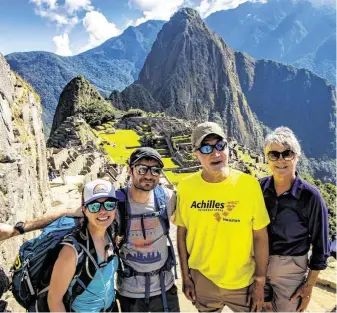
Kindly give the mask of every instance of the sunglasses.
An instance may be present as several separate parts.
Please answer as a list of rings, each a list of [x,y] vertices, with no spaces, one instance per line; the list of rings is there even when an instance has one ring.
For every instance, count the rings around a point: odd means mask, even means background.
[[[136,170],[137,174],[142,175],[146,175],[150,169],[151,175],[156,176],[160,176],[162,169],[160,167],[154,166],[141,165],[138,165],[134,166]]]
[[[102,205],[106,211],[112,211],[116,209],[117,205],[117,201],[107,200],[103,202],[97,202],[97,201],[87,204],[88,211],[91,213],[97,213],[100,209]]]
[[[228,145],[226,141],[219,141],[214,145],[206,144],[201,146],[198,150],[203,154],[211,154],[213,152],[214,148],[218,151],[222,151],[227,148],[227,144]]]
[[[274,151],[269,151],[267,155],[269,160],[271,161],[275,161],[279,160],[280,156],[282,155],[283,160],[288,161],[293,160],[295,156],[295,153],[291,150],[286,150],[282,152]]]

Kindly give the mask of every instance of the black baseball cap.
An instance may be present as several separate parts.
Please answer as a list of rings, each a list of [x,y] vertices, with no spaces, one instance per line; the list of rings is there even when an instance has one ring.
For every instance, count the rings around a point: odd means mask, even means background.
[[[157,161],[162,169],[164,166],[161,156],[155,149],[148,147],[142,147],[137,149],[131,154],[131,155],[129,159],[129,166],[131,166],[140,160],[144,158],[153,159]]]

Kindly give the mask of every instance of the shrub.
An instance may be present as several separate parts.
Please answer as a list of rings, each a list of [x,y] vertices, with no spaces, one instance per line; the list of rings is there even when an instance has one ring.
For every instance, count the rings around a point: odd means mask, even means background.
[[[115,117],[114,111],[112,107],[108,104],[104,102],[95,102],[87,104],[79,108],[78,113],[80,113],[87,123],[91,126],[96,126],[114,119]]]

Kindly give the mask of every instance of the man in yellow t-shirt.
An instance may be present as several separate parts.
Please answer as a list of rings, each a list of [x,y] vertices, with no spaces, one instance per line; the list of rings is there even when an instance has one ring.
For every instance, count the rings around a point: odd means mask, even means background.
[[[185,296],[194,303],[199,311],[208,312],[221,311],[226,304],[235,312],[262,311],[265,279],[268,260],[268,238],[266,226],[270,223],[260,186],[257,180],[252,176],[230,169],[228,165],[228,146],[224,132],[218,124],[207,122],[198,125],[192,134],[192,146],[202,166],[202,170],[180,182],[178,188],[178,198],[175,222],[178,227],[178,248]]]

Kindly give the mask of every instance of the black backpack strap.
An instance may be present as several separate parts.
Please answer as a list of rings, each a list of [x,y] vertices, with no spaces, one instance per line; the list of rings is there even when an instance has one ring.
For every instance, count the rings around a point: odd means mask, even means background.
[[[112,261],[114,257],[118,257],[117,248],[114,242],[114,237],[113,232],[111,226],[107,230],[108,237],[113,247],[114,254],[109,256],[105,262],[101,264],[98,264],[97,258],[97,253],[95,249],[93,241],[88,230],[86,228],[85,233],[79,232],[73,240],[75,248],[80,250],[80,252],[74,278],[75,282],[70,292],[67,293],[64,299],[64,302],[66,305],[67,310],[69,310],[75,298],[82,294],[87,288],[90,283],[94,277],[98,268],[107,264]]]
[[[76,297],[80,295],[84,292],[91,281],[94,277],[96,272],[96,268],[94,262],[89,262],[89,258],[88,254],[84,251],[82,247],[86,247],[86,249],[92,256],[97,263],[97,254],[91,237],[89,232],[87,230],[76,233],[72,239],[74,243],[75,248],[80,250],[80,252],[74,278],[75,282],[71,290],[67,296],[66,301],[70,308],[72,303]]]
[[[125,242],[127,240],[128,232],[127,228],[128,228],[128,218],[127,197],[127,189],[122,188],[117,190],[116,195],[118,199],[118,205],[119,223],[115,223],[115,227],[117,228],[116,234],[121,238],[121,242],[119,243],[119,247],[121,247]]]
[[[159,214],[159,219],[161,224],[164,231],[164,234],[167,235],[169,234],[170,224],[167,211],[168,202],[164,188],[160,186],[157,186],[154,190],[154,197],[156,210]]]

